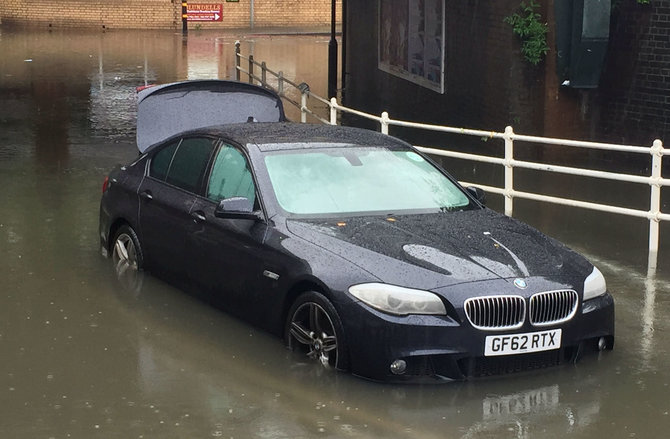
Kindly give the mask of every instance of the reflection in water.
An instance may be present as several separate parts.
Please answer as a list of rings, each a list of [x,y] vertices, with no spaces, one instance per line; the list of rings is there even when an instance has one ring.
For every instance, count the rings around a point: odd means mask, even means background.
[[[33,87],[34,110],[31,118],[35,124],[35,146],[36,160],[44,169],[61,169],[67,165],[69,139],[68,128],[70,121],[65,84],[57,79],[52,81],[46,80],[37,82]]]
[[[643,308],[641,316],[642,325],[641,344],[641,350],[643,363],[645,368],[651,367],[651,359],[654,349],[654,325],[655,313],[656,291],[656,279],[654,273],[648,273],[647,277],[644,281],[644,293]]]
[[[599,419],[600,411],[600,401],[598,397],[585,401],[570,400],[570,395],[563,392],[563,399],[569,400],[561,402],[561,389],[558,385],[554,385],[501,396],[485,398],[483,402],[483,417],[482,421],[471,426],[462,438],[482,437],[485,432],[493,433],[499,430],[501,426],[508,426],[509,436],[522,439],[537,437],[542,425],[562,425],[562,431],[566,434],[574,434],[583,430]],[[500,437],[498,432],[495,437]]]
[[[193,32],[184,46],[181,35],[168,32],[53,33],[2,29],[0,71],[0,274],[0,429],[3,437],[141,437],[147,438],[188,437],[280,438],[285,437],[433,438],[484,437],[655,437],[670,428],[669,372],[670,342],[659,334],[670,332],[670,284],[661,269],[654,280],[646,278],[635,258],[647,250],[627,241],[632,230],[627,220],[600,221],[599,215],[560,215],[519,202],[521,216],[590,255],[606,276],[617,305],[617,337],[615,351],[583,359],[578,365],[492,379],[427,386],[401,386],[372,383],[344,374],[329,373],[284,349],[282,341],[216,310],[147,274],[118,282],[112,262],[99,256],[97,225],[102,178],[115,164],[128,162],[138,155],[134,143],[134,89],[148,82],[167,82],[207,73],[231,76],[234,39],[252,45],[245,35],[217,35]],[[255,56],[324,94],[327,40],[316,37],[255,37],[252,48]],[[417,256],[449,268],[449,262],[425,249],[413,248]],[[617,189],[617,196],[635,198]]]
[[[555,410],[559,405],[560,392],[557,384],[553,386],[538,388],[508,395],[493,397],[488,397],[483,400],[483,420],[487,421],[491,420],[502,419],[512,416],[527,414],[539,411],[550,412]]]
[[[144,282],[145,272],[137,270],[137,268],[126,259],[118,258],[113,258],[112,262],[117,280],[119,283],[120,288],[134,295],[140,294]]]

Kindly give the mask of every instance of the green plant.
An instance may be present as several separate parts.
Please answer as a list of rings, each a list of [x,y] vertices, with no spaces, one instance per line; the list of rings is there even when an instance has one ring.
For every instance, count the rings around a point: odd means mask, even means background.
[[[504,18],[504,22],[510,24],[513,28],[514,33],[518,35],[522,42],[522,46],[521,51],[525,59],[535,66],[539,63],[549,50],[547,43],[547,32],[548,28],[546,23],[541,22],[541,15],[534,10],[540,6],[533,0],[527,4],[523,1],[520,5],[520,11]]]

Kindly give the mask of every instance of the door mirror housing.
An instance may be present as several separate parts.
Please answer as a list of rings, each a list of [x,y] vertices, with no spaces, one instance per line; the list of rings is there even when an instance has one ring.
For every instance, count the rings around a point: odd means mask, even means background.
[[[469,194],[474,198],[480,203],[483,205],[487,204],[486,203],[486,192],[482,189],[478,187],[472,186],[470,186],[465,189],[469,192]]]
[[[253,203],[247,197],[232,197],[221,200],[217,206],[214,213],[217,218],[243,219],[261,220],[261,212],[253,210]]]

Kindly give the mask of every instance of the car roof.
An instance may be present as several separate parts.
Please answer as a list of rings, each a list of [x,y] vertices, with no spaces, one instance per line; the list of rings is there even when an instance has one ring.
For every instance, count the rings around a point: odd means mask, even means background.
[[[275,122],[273,123],[246,123],[211,126],[197,131],[197,133],[223,137],[244,146],[251,144],[256,145],[262,152],[281,150],[323,147],[341,147],[354,145],[361,146],[385,146],[406,149],[411,146],[400,139],[373,131],[359,128],[329,125],[286,122]]]

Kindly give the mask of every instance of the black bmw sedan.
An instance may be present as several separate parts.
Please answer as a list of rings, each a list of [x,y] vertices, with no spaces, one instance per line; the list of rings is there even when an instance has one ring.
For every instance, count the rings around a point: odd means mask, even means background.
[[[247,122],[201,127],[178,133],[145,148],[136,161],[113,170],[104,183],[100,212],[100,238],[103,255],[110,256],[119,271],[143,270],[168,274],[202,290],[215,305],[280,335],[289,348],[326,366],[376,380],[459,379],[529,370],[577,360],[584,353],[614,347],[614,303],[601,272],[580,255],[525,224],[483,207],[481,191],[464,189],[442,169],[405,142],[389,136],[361,129],[276,122]]]

